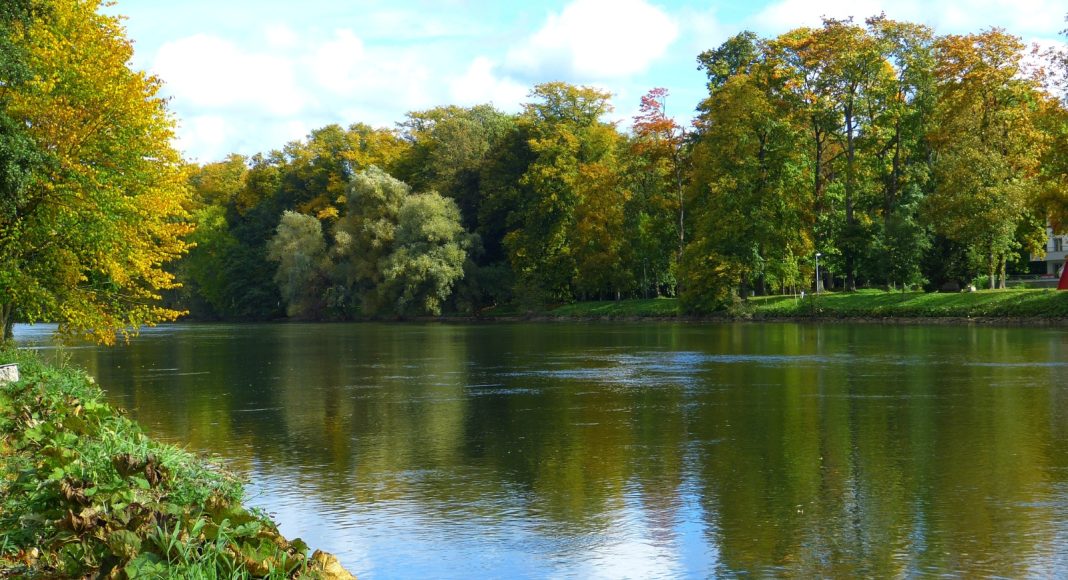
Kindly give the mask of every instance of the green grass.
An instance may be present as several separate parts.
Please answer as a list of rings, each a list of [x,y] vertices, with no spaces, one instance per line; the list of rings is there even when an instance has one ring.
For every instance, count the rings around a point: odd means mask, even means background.
[[[678,315],[678,300],[673,298],[656,298],[654,299],[633,299],[614,301],[596,301],[578,302],[549,309],[545,314],[549,316],[586,318],[591,317],[607,317],[616,318],[639,317],[669,317]]]
[[[155,442],[144,435],[139,426],[105,403],[100,390],[86,374],[75,369],[45,365],[30,353],[0,349],[0,363],[18,362],[22,379],[0,388],[0,576],[37,577],[228,578],[322,576],[307,557],[307,546],[299,540],[287,541],[264,513],[242,507],[243,484],[233,476],[179,448]]]
[[[968,293],[887,292],[876,290],[866,290],[853,293],[825,293],[818,296],[809,295],[803,300],[793,297],[775,296],[751,298],[743,309],[754,317],[863,317],[886,318],[949,317],[972,318],[978,317],[999,318],[1068,318],[1068,293],[1045,289],[1009,289]]]
[[[819,297],[808,294],[803,300],[795,296],[776,296],[754,297],[718,314],[730,318],[969,318],[1026,318],[1039,319],[1068,318],[1068,293],[1047,289],[1010,289],[967,293],[890,292],[879,290],[822,293]],[[589,318],[679,317],[679,302],[673,298],[658,298],[611,301],[587,301],[552,307],[540,312],[524,313],[514,307],[497,308],[483,313],[490,318],[504,318],[529,314],[537,316],[584,319]]]

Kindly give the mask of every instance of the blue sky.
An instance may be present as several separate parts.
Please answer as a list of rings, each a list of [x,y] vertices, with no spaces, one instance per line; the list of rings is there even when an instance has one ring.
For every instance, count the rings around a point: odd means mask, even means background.
[[[669,113],[687,122],[704,91],[703,75],[696,70],[695,55],[745,28],[769,37],[802,25],[818,25],[821,16],[864,18],[883,11],[892,18],[927,23],[940,33],[964,33],[998,25],[1030,42],[1059,43],[1068,7],[1062,0],[851,0],[756,0],[745,2],[682,0],[532,0],[521,2],[470,0],[301,0],[181,0],[120,0],[108,11],[125,15],[128,35],[135,43],[134,66],[160,76],[179,124],[177,145],[190,160],[216,161],[231,152],[250,154],[277,148],[325,124],[362,122],[390,128],[410,111],[448,104],[470,105],[489,102],[506,111],[517,111],[533,84],[556,80],[600,87],[614,94],[614,118],[628,125],[642,94],[656,86],[670,89]]]

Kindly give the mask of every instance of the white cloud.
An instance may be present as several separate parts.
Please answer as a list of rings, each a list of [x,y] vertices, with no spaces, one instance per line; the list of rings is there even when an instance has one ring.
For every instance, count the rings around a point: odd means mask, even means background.
[[[278,23],[265,26],[264,33],[269,45],[278,48],[290,49],[298,46],[299,40],[299,36],[291,28],[284,24]]]
[[[544,26],[521,44],[508,52],[505,60],[508,68],[536,80],[578,80],[620,78],[643,72],[666,51],[678,36],[678,25],[667,13],[643,0],[575,0],[559,13],[550,14]]]
[[[365,51],[363,42],[350,30],[340,29],[335,31],[334,36],[315,50],[309,63],[311,71],[319,85],[334,92],[343,94],[352,92],[358,88],[359,76],[365,65]]]
[[[682,13],[683,32],[682,36],[686,39],[685,54],[693,56],[712,47],[717,46],[731,36],[741,31],[735,25],[722,22],[716,13],[716,8],[704,11],[685,9]]]
[[[503,110],[518,110],[520,104],[524,101],[529,89],[525,86],[508,78],[498,77],[495,71],[495,65],[491,60],[485,57],[477,57],[470,65],[465,73],[453,80],[450,84],[450,92],[454,100],[459,104],[472,105],[490,102]]]
[[[200,115],[186,118],[179,124],[175,146],[178,150],[186,153],[193,152],[200,152],[208,158],[220,158],[229,153],[226,149],[231,133],[227,121],[223,117],[215,115]]]
[[[166,82],[166,91],[177,100],[197,106],[211,108],[242,107],[254,107],[263,112],[280,115],[291,115],[299,113],[309,104],[309,98],[297,85],[292,61],[288,57],[244,50],[227,40],[204,34],[199,34],[163,44],[151,68]]]
[[[222,157],[233,147],[245,154],[276,147],[306,135],[313,120],[320,125],[334,122],[345,124],[359,121],[386,127],[401,119],[402,111],[426,108],[447,102],[448,70],[432,69],[436,57],[425,48],[382,46],[370,48],[351,29],[340,29],[318,39],[311,30],[299,35],[286,25],[261,27],[265,43],[244,48],[230,40],[202,33],[163,44],[156,54],[151,68],[165,83],[165,93],[172,98],[171,106],[184,122],[178,130],[177,146],[193,159],[206,160]],[[499,83],[496,94],[508,87],[507,83]]]

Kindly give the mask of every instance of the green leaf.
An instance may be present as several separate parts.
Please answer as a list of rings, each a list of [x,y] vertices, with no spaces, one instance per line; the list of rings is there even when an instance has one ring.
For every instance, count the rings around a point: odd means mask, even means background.
[[[151,552],[147,552],[139,555],[128,563],[123,570],[130,579],[167,577],[167,564],[161,560],[159,556]]]

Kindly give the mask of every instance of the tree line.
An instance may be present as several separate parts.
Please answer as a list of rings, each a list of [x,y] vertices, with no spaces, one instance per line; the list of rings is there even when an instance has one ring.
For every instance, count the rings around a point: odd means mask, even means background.
[[[158,94],[162,81],[128,67],[132,50],[118,18],[99,14],[97,0],[11,0],[0,7],[0,320],[7,336],[14,321],[59,320],[64,331],[112,340],[116,330],[174,318],[185,312],[202,319],[341,319],[481,311],[506,303],[527,311],[574,300],[677,296],[686,312],[712,312],[750,295],[812,288],[816,253],[820,254],[823,287],[937,288],[948,282],[1004,286],[1006,275],[1027,269],[1027,253],[1042,250],[1047,225],[1061,231],[1068,211],[1068,56],[1061,50],[1033,51],[999,28],[966,35],[937,35],[928,27],[878,16],[862,22],[830,19],[768,39],[746,31],[697,56],[697,65],[707,76],[707,95],[685,127],[668,115],[666,89],[652,89],[629,122],[612,122],[609,93],[556,81],[536,85],[518,114],[504,113],[489,105],[440,107],[410,113],[393,128],[329,125],[273,151],[198,165],[185,164],[170,144],[175,123]]]
[[[342,319],[362,316],[434,314],[449,310],[472,313],[508,302],[529,310],[572,300],[679,295],[687,312],[712,312],[748,294],[801,291],[814,285],[814,255],[821,253],[823,287],[933,288],[980,279],[990,288],[1004,287],[1007,274],[1027,272],[1029,252],[1043,252],[1047,224],[1061,228],[1068,202],[1068,116],[1064,104],[1065,54],[1054,51],[1032,55],[1020,39],[996,28],[969,35],[937,35],[925,26],[877,16],[862,22],[826,19],[820,27],[796,29],[771,39],[745,31],[697,57],[709,89],[689,129],[668,116],[666,89],[650,90],[629,126],[609,122],[610,94],[556,81],[535,86],[519,114],[505,114],[486,104],[468,108],[449,106],[411,113],[393,129],[330,125],[267,155],[236,156],[198,168],[191,181],[197,201],[195,247],[178,267],[184,286],[177,304],[205,317]]]

